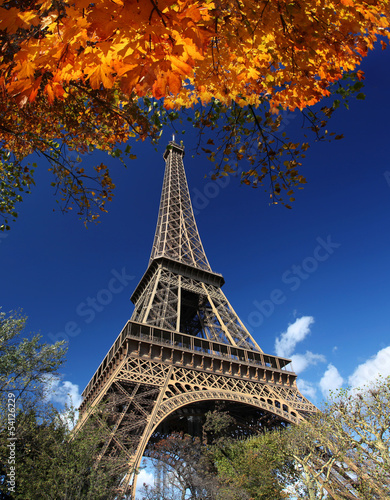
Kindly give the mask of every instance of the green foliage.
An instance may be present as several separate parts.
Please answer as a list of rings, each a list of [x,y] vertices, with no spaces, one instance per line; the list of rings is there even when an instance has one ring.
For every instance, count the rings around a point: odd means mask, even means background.
[[[14,222],[18,215],[16,209],[17,203],[23,201],[22,194],[29,193],[30,186],[34,184],[33,176],[35,165],[22,165],[18,160],[11,161],[11,155],[9,151],[0,150],[0,191],[1,195],[0,204],[0,214],[3,218],[3,224],[0,225],[0,231],[10,230],[9,221],[10,216]]]
[[[294,459],[301,474],[300,487],[311,500],[330,498],[369,500],[377,499],[384,500],[390,498],[390,376],[361,389],[339,390],[327,404],[324,410],[305,422],[288,430],[288,451]]]
[[[224,411],[219,411],[215,410],[215,411],[207,413],[205,422],[203,426],[203,430],[207,435],[209,441],[214,442],[219,439],[224,438],[231,435],[232,428],[236,428],[237,426],[235,420],[228,412]]]
[[[48,377],[55,375],[63,362],[66,350],[63,342],[50,345],[41,343],[39,334],[22,338],[27,319],[19,313],[0,314],[0,499],[37,500],[45,499],[68,500],[78,499],[93,500],[101,500],[109,498],[121,498],[118,493],[118,487],[127,467],[127,461],[119,453],[112,457],[100,457],[100,452],[105,439],[105,408],[99,408],[78,432],[71,430],[76,422],[76,413],[73,408],[61,413],[48,403]],[[16,480],[14,486],[8,481],[15,470]]]
[[[69,420],[52,407],[47,406],[45,414],[39,416],[33,411],[19,414],[16,424],[17,436],[15,453],[16,459],[16,489],[9,497],[16,500],[65,500],[69,499],[102,500],[116,497],[126,461],[118,456],[114,458],[105,458],[96,466],[105,431],[104,427],[100,426],[97,418],[92,416],[90,420],[80,431],[73,435],[68,426]],[[5,477],[7,460],[9,453],[7,446],[6,429],[1,432],[0,457],[1,476]]]
[[[27,408],[34,407],[42,401],[48,375],[55,375],[58,369],[64,361],[64,357],[67,350],[63,342],[58,342],[52,345],[39,342],[42,337],[38,334],[25,338],[20,337],[26,325],[27,318],[16,312],[12,312],[7,316],[4,312],[0,312],[0,398],[1,416],[0,425],[3,425],[3,420],[7,403],[8,393],[12,392],[15,396],[17,407],[20,411]]]
[[[218,473],[218,478],[221,485],[218,498],[237,500],[244,498],[250,498],[254,500],[276,500],[288,497],[284,490],[286,486],[296,480],[296,474],[293,460],[285,453],[286,445],[285,435],[281,432],[275,430],[248,439],[228,442],[223,446],[220,441],[213,449],[214,460]]]

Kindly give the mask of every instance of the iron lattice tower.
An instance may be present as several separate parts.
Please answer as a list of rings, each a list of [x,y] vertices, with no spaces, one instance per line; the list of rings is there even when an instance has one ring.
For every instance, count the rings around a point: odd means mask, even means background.
[[[289,366],[290,360],[265,354],[252,337],[228,301],[221,289],[224,282],[222,275],[213,272],[206,257],[196,224],[189,193],[183,162],[184,148],[171,141],[164,154],[166,165],[156,231],[148,268],[130,298],[135,305],[134,312],[89,383],[83,393],[83,402],[80,408],[80,426],[85,421],[93,408],[111,396],[115,402],[102,453],[113,453],[117,449],[124,451],[128,457],[129,471],[122,487],[134,498],[136,478],[133,471],[138,467],[151,436],[167,422],[171,422],[171,429],[175,429],[178,419],[197,412],[207,411],[209,402],[224,401],[246,411],[250,408],[257,412],[256,418],[269,428],[277,422],[296,423],[317,409],[296,388],[296,375]]]

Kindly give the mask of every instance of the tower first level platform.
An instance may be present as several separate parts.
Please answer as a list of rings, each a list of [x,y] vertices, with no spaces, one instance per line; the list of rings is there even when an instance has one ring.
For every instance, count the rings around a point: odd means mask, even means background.
[[[297,423],[316,410],[315,406],[300,394],[296,386],[296,375],[291,369],[290,360],[245,349],[139,323],[128,321],[84,391],[79,426],[100,403],[109,400],[112,407],[108,431],[103,453],[126,452],[129,466],[127,477],[123,485],[123,491],[127,491],[134,499],[136,482],[134,471],[138,468],[148,443],[160,425],[180,411],[195,404],[199,406],[207,402],[224,401],[231,405],[238,404],[246,406],[245,412],[256,409],[257,425],[269,428],[285,423]],[[170,430],[178,430],[174,425]]]

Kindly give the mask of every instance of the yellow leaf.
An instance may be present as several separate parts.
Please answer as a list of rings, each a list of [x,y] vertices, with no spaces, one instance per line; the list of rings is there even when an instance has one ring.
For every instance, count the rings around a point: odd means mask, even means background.
[[[173,68],[178,70],[179,73],[183,75],[190,75],[194,72],[192,66],[181,60],[175,56],[172,55],[168,57],[171,60]]]
[[[40,22],[39,14],[35,11],[23,11],[25,12],[20,12],[18,15],[19,17],[26,26],[24,27],[28,27],[31,25],[37,26]]]
[[[22,65],[21,69],[18,73],[18,78],[22,79],[29,78],[33,77],[35,72],[35,64],[30,61],[26,60]]]
[[[89,76],[89,81],[93,89],[99,89],[102,84],[106,88],[112,88],[114,80],[112,73],[112,69],[105,64],[101,64],[93,69]]]

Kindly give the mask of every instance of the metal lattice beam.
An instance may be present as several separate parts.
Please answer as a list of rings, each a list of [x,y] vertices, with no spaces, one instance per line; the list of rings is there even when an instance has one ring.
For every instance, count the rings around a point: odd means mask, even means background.
[[[317,410],[297,389],[295,373],[289,367],[290,360],[265,354],[250,334],[221,290],[224,280],[222,276],[212,271],[205,254],[194,218],[183,162],[184,148],[171,141],[164,155],[166,166],[157,225],[149,266],[131,298],[135,305],[134,312],[84,391],[80,414],[79,428],[87,420],[90,413],[104,401],[109,401],[111,411],[109,421],[101,423],[107,431],[107,441],[102,447],[102,454],[122,450],[128,458],[129,470],[123,482],[123,490],[134,499],[136,480],[135,472],[153,432],[170,416],[194,405],[206,405],[213,401],[225,401],[229,405],[238,404],[253,408],[263,416],[260,425],[271,426],[276,422],[296,423]]]
[[[156,230],[150,259],[150,263],[158,257],[165,257],[175,260],[193,267],[211,271],[198,231],[193,211],[183,164],[184,148],[171,141],[164,156],[166,166]]]

